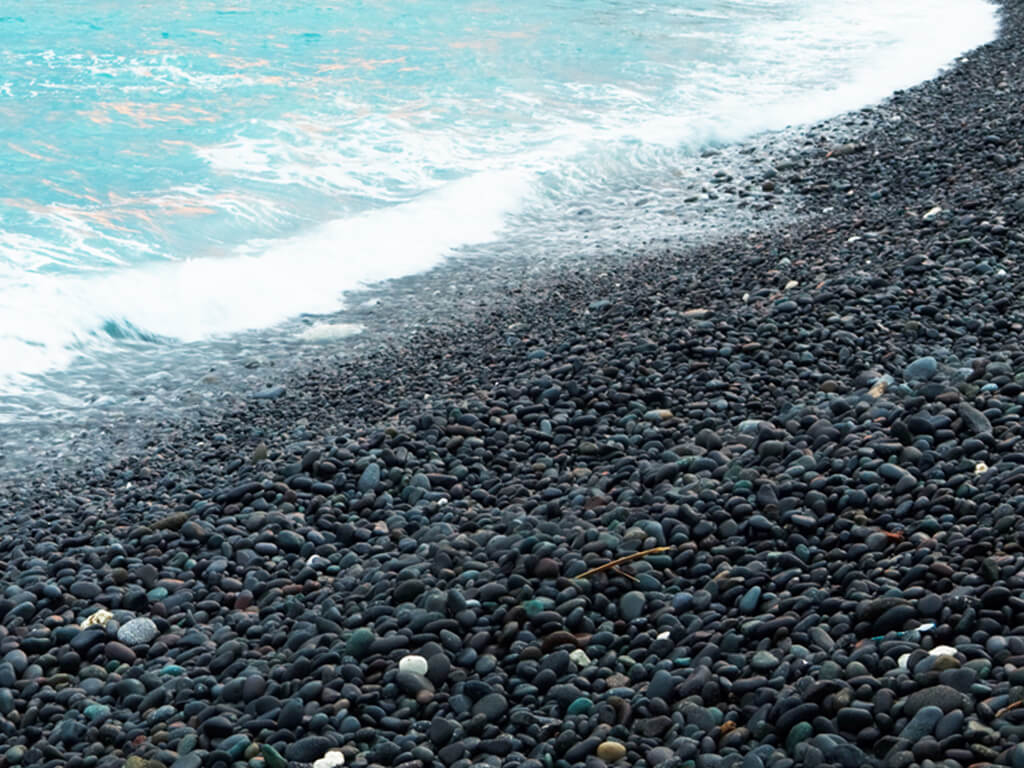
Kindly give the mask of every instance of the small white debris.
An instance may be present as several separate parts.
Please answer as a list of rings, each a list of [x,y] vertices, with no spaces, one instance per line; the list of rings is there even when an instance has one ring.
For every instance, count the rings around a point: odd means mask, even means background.
[[[84,629],[95,626],[103,627],[108,622],[114,619],[114,615],[109,611],[101,608],[80,623],[80,628]]]
[[[656,639],[659,640],[666,639],[670,638],[670,631],[666,630],[656,635]]]
[[[939,645],[929,651],[929,655],[937,656],[942,655],[955,656],[957,652],[955,648],[945,645]]]
[[[344,755],[342,751],[338,749],[334,749],[329,751],[322,757],[317,760],[313,763],[313,768],[332,768],[344,765],[345,761]]]
[[[938,206],[935,206],[923,215],[922,218],[924,220],[929,220],[933,218],[942,212],[942,208]]]
[[[748,303],[750,298],[750,294],[745,292],[742,296],[742,300],[744,303]]]
[[[363,325],[350,323],[328,324],[319,323],[306,329],[297,335],[299,338],[305,341],[320,342],[336,340],[361,333],[365,329]]]
[[[591,664],[591,660],[584,650],[580,649],[576,649],[569,654],[570,658],[577,666],[581,668],[589,666]]]
[[[984,462],[977,462],[974,469],[975,474],[978,475],[982,474],[988,471],[989,469],[988,465]]]
[[[854,235],[847,239],[846,243],[851,244],[860,241],[862,238],[858,235]]]
[[[785,285],[785,290],[791,290],[795,288],[799,285],[799,281],[793,280],[789,280]]]
[[[400,671],[412,672],[421,675],[425,675],[428,669],[428,664],[426,659],[421,655],[410,654],[401,658],[398,665]]]

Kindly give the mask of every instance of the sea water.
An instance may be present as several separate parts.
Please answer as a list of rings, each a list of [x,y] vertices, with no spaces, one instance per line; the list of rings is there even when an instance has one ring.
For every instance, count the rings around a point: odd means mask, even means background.
[[[454,253],[503,241],[529,225],[535,243],[566,226],[568,206],[605,199],[639,179],[666,175],[706,148],[861,107],[930,77],[997,33],[997,12],[984,0],[624,0],[338,0],[318,3],[305,0],[23,0],[0,7],[0,424],[82,409],[107,397],[104,373],[139,365],[172,370],[176,353],[296,318],[335,312],[354,288],[428,270]]]

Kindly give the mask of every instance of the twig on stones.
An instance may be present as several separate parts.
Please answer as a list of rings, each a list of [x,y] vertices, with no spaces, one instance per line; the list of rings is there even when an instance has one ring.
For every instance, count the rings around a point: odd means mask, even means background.
[[[611,569],[616,573],[634,582],[639,582],[639,579],[627,572],[618,567]]]
[[[671,546],[661,546],[638,552],[610,561],[610,562],[589,570],[575,577],[577,579],[581,579],[605,570],[617,568],[617,566],[648,555],[661,553],[670,550]]]
[[[1024,705],[1024,701],[1015,701],[1009,704],[1005,707],[998,711],[995,715],[996,720],[1005,715],[1012,710],[1015,710],[1022,705]]]

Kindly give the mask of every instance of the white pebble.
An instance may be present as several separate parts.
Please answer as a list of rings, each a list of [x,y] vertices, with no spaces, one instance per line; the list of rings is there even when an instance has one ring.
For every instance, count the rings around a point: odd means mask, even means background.
[[[337,749],[329,751],[322,757],[317,760],[313,763],[313,768],[331,768],[343,765],[345,761],[342,751]]]
[[[428,669],[427,659],[419,655],[405,655],[399,662],[399,670],[404,671],[411,672],[422,675],[425,675]]]
[[[582,668],[590,665],[591,660],[584,650],[580,649],[576,649],[570,653],[570,658],[578,667]]]

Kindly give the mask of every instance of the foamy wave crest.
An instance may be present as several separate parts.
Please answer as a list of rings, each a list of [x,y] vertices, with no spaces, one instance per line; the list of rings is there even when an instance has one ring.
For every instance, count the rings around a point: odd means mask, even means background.
[[[13,377],[67,367],[85,348],[95,346],[98,337],[128,336],[140,339],[166,338],[188,342],[250,329],[266,328],[303,313],[322,314],[339,310],[345,290],[430,269],[458,247],[493,240],[503,228],[508,215],[519,209],[529,192],[528,178],[512,171],[475,175],[447,185],[408,203],[330,222],[300,236],[282,240],[249,242],[231,257],[196,259],[86,277],[34,276],[29,282],[6,289],[0,308],[0,376]]]

